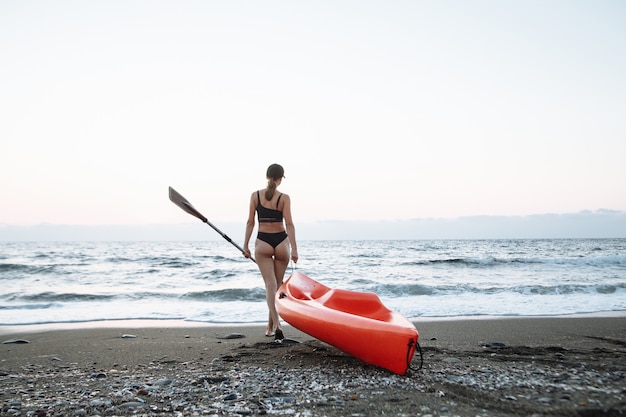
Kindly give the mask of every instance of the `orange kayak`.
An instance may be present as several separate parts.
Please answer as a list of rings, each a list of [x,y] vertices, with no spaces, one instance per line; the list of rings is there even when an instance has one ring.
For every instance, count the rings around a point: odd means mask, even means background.
[[[400,314],[385,307],[375,293],[353,291],[330,288],[295,270],[290,277],[281,285],[276,296],[276,306],[281,317],[292,326],[367,363],[381,367],[403,376],[408,369],[418,344],[418,333],[413,324]]]

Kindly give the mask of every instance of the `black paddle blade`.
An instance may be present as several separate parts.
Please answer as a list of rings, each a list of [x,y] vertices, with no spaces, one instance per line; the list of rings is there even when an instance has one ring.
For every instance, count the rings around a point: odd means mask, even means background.
[[[178,206],[183,210],[188,213],[198,218],[206,223],[208,219],[192,206],[192,204],[179,193],[170,186],[169,189],[169,197],[172,202]]]

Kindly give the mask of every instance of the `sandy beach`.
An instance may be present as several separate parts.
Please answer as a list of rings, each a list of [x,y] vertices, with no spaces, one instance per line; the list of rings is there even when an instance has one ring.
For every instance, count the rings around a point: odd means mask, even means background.
[[[52,329],[48,326],[0,327],[0,414],[9,416],[112,415],[250,416],[263,415],[324,416],[554,416],[626,416],[626,317],[593,317],[517,318],[494,318],[415,321],[423,356],[423,368],[419,370],[420,358],[416,356],[407,375],[401,376],[361,362],[286,325],[285,334],[293,343],[277,344],[265,336],[261,326],[227,326],[180,322],[98,322]]]

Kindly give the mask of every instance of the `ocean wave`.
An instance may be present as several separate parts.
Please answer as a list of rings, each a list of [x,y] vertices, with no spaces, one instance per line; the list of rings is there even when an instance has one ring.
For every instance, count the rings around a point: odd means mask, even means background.
[[[261,301],[265,300],[265,289],[260,287],[255,288],[234,288],[215,290],[199,291],[186,293],[179,298],[197,301],[218,301],[222,302],[229,301]]]
[[[10,302],[19,301],[44,302],[82,302],[105,301],[112,300],[118,296],[114,294],[100,294],[78,293],[60,293],[49,291],[44,292],[29,294],[9,294],[3,298]]]
[[[35,310],[48,309],[58,305],[57,303],[31,303],[27,304],[18,304],[0,305],[0,310]]]
[[[156,261],[153,264],[157,266],[169,268],[180,269],[197,266],[198,262],[189,261],[185,261],[178,259],[169,259]]]
[[[384,284],[371,287],[367,290],[382,296],[390,296],[397,297],[410,296],[433,295],[439,290],[435,287],[417,284]]]
[[[21,271],[28,270],[33,267],[32,266],[23,264],[0,264],[0,274],[7,272]]]
[[[583,310],[626,309],[626,239],[616,240],[471,241],[351,241],[301,242],[301,268],[313,278],[330,287],[373,292],[389,302],[388,307],[411,315],[538,314],[567,314]],[[256,266],[226,244],[219,242],[175,242],[122,244],[118,242],[83,243],[40,243],[0,244],[0,322],[7,323],[22,321],[36,322],[53,320],[150,317],[154,318],[193,317],[202,320],[265,320],[267,316],[264,287]]]
[[[502,258],[493,257],[477,258],[450,258],[434,259],[418,260],[402,263],[403,266],[426,266],[437,265],[448,266],[471,267],[482,267],[517,264],[565,265],[580,266],[580,265],[610,267],[621,267],[626,266],[626,254],[617,254],[613,255],[609,255],[592,257],[548,258],[531,257],[527,258],[522,257]]]
[[[602,294],[614,294],[620,291],[626,290],[626,284],[622,283],[611,285],[612,284],[591,285],[571,285],[571,284],[544,286],[535,285],[514,287],[511,291],[526,295],[557,295],[580,294],[591,294],[595,293]]]
[[[47,274],[63,274],[62,269],[57,265],[38,265],[16,264],[0,264],[0,279],[12,279],[15,277],[10,274],[17,272],[28,275]]]
[[[118,256],[105,258],[104,262],[115,264],[125,265],[129,264],[148,265],[155,267],[178,268],[185,268],[192,267],[198,264],[198,261],[188,260],[184,260],[179,257],[135,257],[137,258]]]
[[[620,292],[626,292],[626,283],[617,283],[613,284],[596,284],[584,285],[580,284],[542,285],[494,286],[484,287],[472,285],[437,285],[433,286],[414,284],[389,284],[375,285],[366,290],[376,293],[381,296],[392,297],[394,298],[412,296],[438,296],[468,294],[487,295],[513,293],[525,295],[556,295],[579,294],[614,294]]]
[[[208,271],[208,274],[210,279],[221,278],[221,279],[228,278],[233,278],[237,276],[238,274],[234,271],[231,269],[215,269]],[[207,271],[200,275],[201,278],[206,278]]]

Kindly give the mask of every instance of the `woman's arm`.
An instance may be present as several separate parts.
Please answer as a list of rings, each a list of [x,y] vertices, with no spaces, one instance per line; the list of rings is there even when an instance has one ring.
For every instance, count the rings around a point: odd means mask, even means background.
[[[283,195],[284,204],[283,209],[283,217],[285,222],[285,226],[291,248],[291,259],[297,263],[298,259],[298,254],[296,238],[295,226],[293,222],[291,210],[291,206],[290,197],[284,193]]]
[[[255,214],[256,208],[255,197],[255,193],[252,193],[250,199],[248,219],[247,218],[246,226],[244,242],[243,246],[244,252],[244,256],[248,258],[252,257],[249,248],[249,244],[255,224]]]

